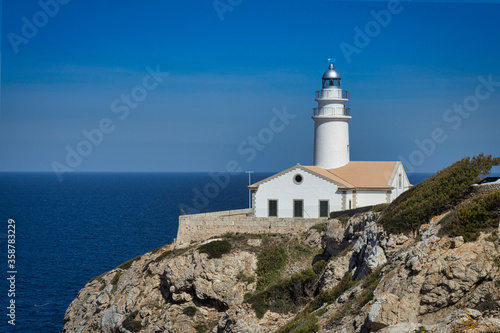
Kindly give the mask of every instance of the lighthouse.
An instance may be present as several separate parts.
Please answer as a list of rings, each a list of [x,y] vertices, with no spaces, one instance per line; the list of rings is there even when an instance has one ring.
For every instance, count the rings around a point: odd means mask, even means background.
[[[349,134],[349,123],[351,119],[349,105],[348,92],[341,89],[341,78],[339,72],[335,69],[334,60],[330,58],[328,70],[322,75],[322,89],[316,93],[317,108],[313,109],[312,118],[315,124],[314,137],[314,165],[304,165],[298,164],[249,186],[252,194],[252,206],[255,217],[284,218],[292,218],[295,224],[298,218],[329,218],[330,213],[345,210],[391,202],[411,186],[401,161],[350,161]]]
[[[348,96],[348,92],[341,89],[341,78],[339,72],[335,69],[334,60],[330,58],[330,62],[328,70],[323,73],[322,80],[322,89],[315,94],[315,99],[318,103],[318,107],[313,109],[313,113],[312,118],[315,123],[314,138],[314,155],[313,164],[324,169],[332,169],[342,167],[349,163],[350,159],[349,146],[349,127],[348,123],[351,118],[350,113]]]

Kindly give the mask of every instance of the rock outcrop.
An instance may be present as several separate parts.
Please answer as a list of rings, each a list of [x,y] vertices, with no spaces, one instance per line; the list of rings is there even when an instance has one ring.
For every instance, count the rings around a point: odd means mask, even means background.
[[[137,259],[103,275],[88,283],[69,307],[65,316],[63,332],[126,332],[130,331],[153,332],[196,332],[194,326],[209,326],[219,320],[220,315],[234,305],[240,305],[244,299],[244,294],[255,289],[255,282],[249,283],[248,278],[255,276],[256,258],[254,254],[244,251],[239,251],[227,255],[222,259],[209,259],[207,254],[196,251],[186,251],[177,255],[168,252],[168,247],[155,252],[146,254]]]
[[[326,259],[315,281],[316,295],[335,295],[335,299],[325,298],[322,305],[308,308],[307,313],[317,319],[318,332],[406,332],[411,333],[423,331],[430,332],[500,332],[500,242],[497,234],[482,234],[475,242],[464,242],[462,237],[439,236],[440,223],[446,214],[434,218],[415,235],[389,234],[378,223],[379,213],[369,212],[353,217],[345,224],[337,220],[329,220],[321,234],[314,228],[304,233],[300,239],[288,240],[287,246],[293,249],[298,243],[312,253],[308,263],[301,254],[289,259],[284,275],[312,266],[315,253],[315,262]],[[274,332],[293,320],[295,313],[277,313],[269,311],[259,318],[250,304],[246,303],[245,294],[255,292],[257,285],[258,252],[263,240],[250,238],[237,241],[231,252],[223,255],[221,259],[210,259],[196,244],[187,249],[172,251],[167,247],[148,253],[94,279],[84,287],[66,311],[63,332],[152,332],[211,332],[215,333]],[[299,318],[304,305],[295,308]]]
[[[497,238],[483,234],[476,242],[464,243],[462,237],[451,238],[438,236],[441,220],[445,215],[434,218],[429,224],[422,226],[419,233],[415,238],[403,235],[387,235],[368,215],[364,217],[364,230],[355,243],[350,263],[350,271],[364,277],[378,267],[383,267],[380,281],[373,293],[373,299],[362,308],[345,315],[337,325],[329,325],[325,331],[340,332],[419,332],[420,327],[429,332],[483,332],[494,329],[499,329],[500,307],[499,243]],[[330,308],[338,311],[341,299],[339,298]],[[335,311],[328,311],[323,316],[332,317]]]

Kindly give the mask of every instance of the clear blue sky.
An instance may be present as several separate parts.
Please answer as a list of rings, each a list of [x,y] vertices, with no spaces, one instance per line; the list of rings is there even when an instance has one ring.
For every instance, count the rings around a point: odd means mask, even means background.
[[[333,55],[345,89],[349,91],[351,108],[350,141],[352,160],[403,160],[407,168],[419,172],[435,171],[465,156],[486,152],[500,157],[500,82],[500,45],[500,5],[493,1],[403,2],[381,25],[371,13],[387,10],[388,2],[230,0],[176,1],[153,0],[135,1],[60,0],[59,8],[49,6],[44,10],[37,1],[3,1],[1,56],[0,171],[53,171],[54,161],[77,172],[101,171],[223,171],[228,161],[235,160],[244,170],[279,171],[299,163],[312,164],[313,128],[310,109],[315,107],[314,91],[321,89],[321,76],[328,66],[327,58]],[[278,120],[274,124],[279,131],[269,132],[276,110],[296,116],[283,127]],[[90,153],[83,130],[98,129],[103,119],[108,133],[95,134]],[[70,165],[66,161],[68,147],[88,154]],[[148,77],[147,66],[170,74],[159,77],[159,84]],[[140,100],[131,108],[121,99],[132,92]],[[453,112],[453,105],[465,104],[473,111]],[[258,148],[252,148],[248,137],[260,134]],[[434,148],[428,143],[436,129],[441,130]],[[360,40],[357,31],[367,30],[369,40]],[[479,76],[494,82],[488,88],[480,83]],[[346,45],[357,50],[346,55]],[[144,78],[152,90],[142,88]],[[424,141],[423,148],[418,147],[414,140]],[[478,88],[481,100],[474,96]],[[50,4],[56,0],[41,0]]]

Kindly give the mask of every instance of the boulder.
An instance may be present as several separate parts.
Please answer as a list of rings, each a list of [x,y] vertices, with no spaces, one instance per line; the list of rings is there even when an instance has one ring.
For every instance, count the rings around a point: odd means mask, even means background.
[[[162,279],[165,285],[171,293],[172,299],[176,302],[188,302],[195,298],[215,302],[227,307],[242,303],[244,298],[244,294],[249,291],[246,283],[238,281],[238,275],[252,276],[255,275],[257,261],[255,255],[245,251],[235,253],[226,255],[220,259],[209,259],[207,254],[195,252],[193,254],[175,257],[166,264]]]

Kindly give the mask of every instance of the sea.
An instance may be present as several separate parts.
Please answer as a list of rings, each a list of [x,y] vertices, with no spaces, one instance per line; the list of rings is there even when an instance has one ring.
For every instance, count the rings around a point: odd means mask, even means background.
[[[53,173],[0,173],[0,285],[0,332],[13,332],[48,333],[61,331],[65,312],[71,302],[90,279],[116,267],[132,258],[172,242],[178,231],[178,215],[244,208],[248,207],[249,195],[247,187],[249,182],[248,174],[243,173],[229,176],[217,173],[75,173],[65,175],[61,183]],[[433,174],[416,173],[409,175],[411,184],[417,184]],[[252,184],[275,173],[251,173]],[[8,254],[14,261],[9,262]]]

